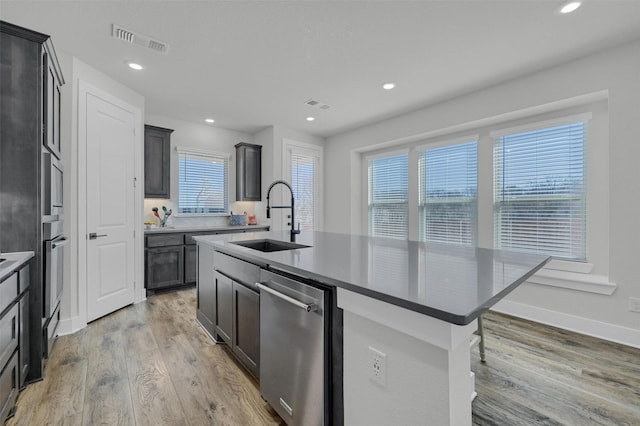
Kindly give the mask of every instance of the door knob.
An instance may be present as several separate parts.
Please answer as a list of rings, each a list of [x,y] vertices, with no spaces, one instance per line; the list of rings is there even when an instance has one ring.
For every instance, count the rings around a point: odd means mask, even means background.
[[[98,235],[97,233],[90,233],[89,235],[89,239],[92,240],[96,239],[100,237],[104,237],[108,235],[106,234],[102,234]]]

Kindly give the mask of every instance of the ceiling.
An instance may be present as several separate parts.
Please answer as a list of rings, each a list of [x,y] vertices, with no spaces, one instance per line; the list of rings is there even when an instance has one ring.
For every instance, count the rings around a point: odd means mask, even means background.
[[[587,0],[573,15],[554,14],[561,2],[552,0],[382,1],[156,1],[10,1],[0,0],[0,19],[51,35],[57,50],[74,56],[145,96],[145,112],[201,123],[209,116],[216,120],[213,126],[254,133],[270,125],[279,125],[321,137],[327,137],[448,99],[625,42],[640,39],[640,0]],[[111,37],[112,23],[170,44],[167,56]],[[310,97],[331,106],[325,111],[304,104]],[[137,73],[124,65],[129,59],[146,67]],[[396,82],[396,88],[387,92],[380,87],[385,82]],[[309,115],[317,118],[311,123],[304,119]]]

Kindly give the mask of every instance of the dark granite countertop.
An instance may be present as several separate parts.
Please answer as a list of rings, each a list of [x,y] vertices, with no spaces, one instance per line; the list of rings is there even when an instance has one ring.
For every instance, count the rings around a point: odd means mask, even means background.
[[[259,231],[269,227],[269,225],[255,225],[235,226],[227,225],[225,226],[200,226],[178,227],[160,227],[148,229],[145,229],[145,234],[170,233],[184,233],[197,232],[220,231],[243,231],[248,230],[255,231]]]
[[[322,283],[342,288],[455,324],[467,325],[522,283],[551,259],[546,256],[472,247],[462,247],[450,245],[321,232],[302,232],[295,242],[311,247],[292,250],[266,253],[232,244],[236,241],[266,238],[283,241],[289,241],[289,231],[272,231],[251,233],[195,237],[198,243],[211,245],[217,250],[227,254]]]

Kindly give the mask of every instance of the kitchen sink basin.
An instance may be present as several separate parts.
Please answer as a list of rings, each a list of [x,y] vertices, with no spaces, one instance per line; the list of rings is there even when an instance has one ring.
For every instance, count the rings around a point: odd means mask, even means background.
[[[264,252],[274,252],[278,251],[291,250],[310,247],[310,246],[294,243],[282,241],[267,239],[260,239],[258,240],[254,240],[231,242],[233,244]]]

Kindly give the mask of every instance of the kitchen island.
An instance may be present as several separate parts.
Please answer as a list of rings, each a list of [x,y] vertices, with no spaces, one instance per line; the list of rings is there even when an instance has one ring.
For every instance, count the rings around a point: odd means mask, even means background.
[[[470,338],[477,327],[475,319],[546,264],[549,257],[487,249],[318,232],[304,233],[297,238],[297,243],[309,247],[270,252],[264,252],[235,244],[242,241],[263,239],[289,241],[289,232],[261,232],[257,233],[218,237],[196,237],[197,244],[208,246],[218,252],[274,272],[299,278],[334,290],[337,308],[342,312],[341,330],[331,330],[332,336],[339,335],[342,339],[342,378],[344,413],[340,412],[343,404],[334,404],[332,424],[401,424],[470,425],[473,382],[470,372]],[[371,373],[374,355],[382,362],[382,376]]]

